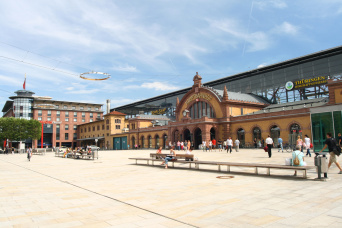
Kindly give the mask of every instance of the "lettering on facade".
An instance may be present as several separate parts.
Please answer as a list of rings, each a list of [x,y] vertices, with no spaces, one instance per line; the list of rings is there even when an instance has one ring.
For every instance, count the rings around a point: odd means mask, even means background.
[[[156,110],[155,111],[151,111],[152,115],[161,115],[165,114],[166,110],[166,108],[162,109]]]
[[[34,107],[39,108],[51,109],[55,109],[57,107],[55,105],[51,104],[35,104]]]
[[[202,98],[203,99],[210,101],[212,98],[213,97],[205,93],[197,93],[199,94],[194,94],[187,99],[185,103],[187,105],[192,101],[196,99]]]
[[[298,89],[315,86],[320,85],[328,83],[327,82],[328,77],[326,76],[320,76],[318,77],[317,77],[309,79],[305,79],[299,80],[292,82],[290,81],[286,83],[285,87],[287,90]]]

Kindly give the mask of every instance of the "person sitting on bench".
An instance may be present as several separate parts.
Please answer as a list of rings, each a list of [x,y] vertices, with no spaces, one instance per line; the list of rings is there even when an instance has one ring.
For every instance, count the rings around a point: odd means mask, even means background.
[[[188,148],[190,149],[186,151],[187,156],[188,155],[192,155],[192,150],[194,149],[190,148]],[[185,161],[193,161],[193,158],[185,158]]]
[[[161,154],[162,152],[162,147],[159,147],[157,151],[156,150],[156,154]],[[156,159],[162,159],[162,157],[160,156],[156,156]]]
[[[175,159],[176,153],[172,147],[170,150],[170,155],[167,155],[164,160],[165,161],[160,164],[163,165],[165,164],[165,169],[169,168],[168,167],[168,162],[174,159]]]
[[[306,166],[306,163],[304,161],[304,154],[305,153],[301,152],[301,147],[302,149],[301,145],[296,145],[296,150],[292,152],[292,166]],[[299,163],[300,164],[295,164],[294,165],[296,157],[297,159],[298,157]],[[297,170],[295,170],[294,176],[297,176]]]

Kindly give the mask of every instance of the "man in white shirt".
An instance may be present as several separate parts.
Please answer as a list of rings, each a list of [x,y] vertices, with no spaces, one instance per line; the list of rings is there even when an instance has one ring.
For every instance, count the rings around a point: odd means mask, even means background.
[[[203,140],[202,143],[202,148],[204,152],[206,149],[206,141]]]
[[[229,150],[231,154],[232,150],[233,142],[231,138],[230,136],[227,140],[227,154]]]
[[[267,138],[266,137],[266,141],[265,141],[268,149],[268,153],[270,159],[272,155],[272,154],[271,150],[274,145],[272,138],[271,138],[269,134]]]
[[[235,147],[236,152],[239,152],[239,147],[240,141],[237,139],[234,141]]]
[[[310,149],[311,141],[309,137],[307,136],[309,135],[305,135],[305,139],[304,140],[307,151],[306,156],[310,155],[309,156],[311,157]]]

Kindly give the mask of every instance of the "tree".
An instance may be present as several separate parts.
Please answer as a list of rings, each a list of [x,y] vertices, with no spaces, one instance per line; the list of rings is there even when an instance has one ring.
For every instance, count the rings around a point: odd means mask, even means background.
[[[2,117],[1,119],[0,117],[0,139],[9,139],[13,141],[19,141],[29,139],[35,140],[40,138],[41,136],[41,124],[39,121],[31,119],[32,120],[21,119],[12,117],[8,118],[6,118]]]

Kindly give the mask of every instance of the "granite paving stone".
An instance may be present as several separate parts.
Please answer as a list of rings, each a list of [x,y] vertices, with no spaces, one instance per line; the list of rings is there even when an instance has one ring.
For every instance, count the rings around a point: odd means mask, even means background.
[[[215,166],[200,166],[201,170],[189,170],[187,165],[175,164],[175,168],[164,169],[157,161],[154,166],[147,166],[145,162],[138,165],[128,157],[148,157],[153,150],[128,150],[124,151],[99,151],[99,160],[86,160],[55,157],[53,152],[43,156],[34,155],[29,163],[24,154],[4,155],[0,154],[0,227],[150,227],[317,227],[342,227],[342,175],[337,174],[339,170],[333,165],[329,171],[328,181],[317,181],[315,170],[309,170],[307,179],[292,176],[293,170],[271,170],[271,176],[253,174],[255,169],[231,167],[232,172],[227,173],[225,167],[221,167],[224,172],[219,172]],[[274,153],[270,160],[261,149],[240,149],[240,153],[211,152],[193,151],[198,160],[283,164],[286,157],[290,157],[291,153]],[[305,158],[308,164],[313,166],[313,158]],[[233,179],[219,179],[218,176],[233,176]],[[259,173],[267,173],[262,168]]]

